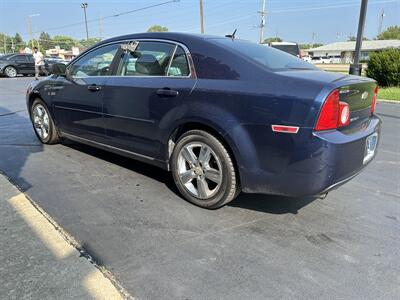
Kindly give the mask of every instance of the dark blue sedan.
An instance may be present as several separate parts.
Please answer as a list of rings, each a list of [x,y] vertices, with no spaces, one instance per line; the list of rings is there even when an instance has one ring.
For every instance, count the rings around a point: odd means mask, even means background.
[[[272,48],[237,39],[200,35],[173,33],[145,33],[122,36],[103,41],[81,54],[66,67],[61,64],[53,67],[53,75],[30,85],[27,92],[27,103],[34,129],[39,139],[46,144],[54,144],[66,138],[146,162],[170,170],[179,191],[188,201],[205,208],[217,208],[234,199],[239,192],[297,196],[324,194],[355,176],[374,158],[380,134],[380,120],[374,113],[378,85],[371,79],[322,71],[293,56]]]

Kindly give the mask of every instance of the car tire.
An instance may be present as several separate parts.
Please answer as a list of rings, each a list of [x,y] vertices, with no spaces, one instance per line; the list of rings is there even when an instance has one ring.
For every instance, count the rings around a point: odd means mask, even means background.
[[[39,140],[44,144],[55,144],[59,143],[60,139],[57,129],[49,111],[45,103],[41,99],[37,98],[32,103],[30,107],[30,116],[32,123],[34,131]]]
[[[8,77],[10,78],[14,78],[16,77],[18,73],[16,69],[12,66],[7,66],[4,70],[4,74]]]
[[[192,130],[183,134],[178,140],[172,154],[170,164],[174,181],[180,193],[185,199],[194,204],[203,208],[212,209],[218,208],[226,204],[234,199],[240,191],[239,185],[235,168],[232,158],[223,143],[210,133],[200,130]]]

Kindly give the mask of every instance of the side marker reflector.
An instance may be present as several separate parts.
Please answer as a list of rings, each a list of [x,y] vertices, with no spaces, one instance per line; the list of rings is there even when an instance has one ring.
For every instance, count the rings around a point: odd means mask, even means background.
[[[299,127],[294,126],[276,125],[271,125],[272,127],[272,131],[275,132],[288,133],[295,134],[299,131]]]

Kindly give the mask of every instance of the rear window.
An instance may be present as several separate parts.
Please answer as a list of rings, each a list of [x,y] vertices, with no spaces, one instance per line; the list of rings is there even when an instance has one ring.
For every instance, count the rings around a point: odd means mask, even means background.
[[[295,55],[295,56],[300,55],[299,47],[296,45],[284,45],[280,44],[276,45],[277,44],[272,44],[271,47],[275,48],[290,54]]]
[[[222,46],[227,49],[239,54],[273,71],[278,71],[296,69],[317,69],[317,68],[301,59],[297,57],[279,50],[273,48],[265,45],[261,45],[251,42],[242,40],[222,39],[214,39],[213,42]]]

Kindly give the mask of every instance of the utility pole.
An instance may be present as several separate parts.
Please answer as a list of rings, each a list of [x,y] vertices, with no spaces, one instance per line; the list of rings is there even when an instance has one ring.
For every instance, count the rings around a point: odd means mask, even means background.
[[[103,18],[104,17],[100,16],[99,21],[99,30],[100,40],[104,39],[103,38]]]
[[[14,39],[15,38],[11,37],[11,48],[13,53],[14,53],[15,47],[14,43]]]
[[[262,0],[262,10],[257,12],[260,14],[260,26],[259,24],[260,32],[260,38],[259,43],[262,44],[264,40],[264,33],[265,21],[265,17],[267,13],[265,10],[266,2],[266,0]]]
[[[4,54],[8,53],[6,51],[6,34],[4,34]]]
[[[86,29],[86,37],[87,41],[89,39],[88,30],[87,18],[86,9],[88,5],[88,3],[81,3],[81,8],[83,8],[84,12],[85,25]]]
[[[352,65],[351,63],[349,70],[349,74],[356,75],[361,75],[362,66],[363,65],[359,64],[359,59],[361,50],[363,35],[364,28],[365,24],[365,20],[367,9],[368,0],[362,0],[361,4],[359,20],[357,36],[356,44],[355,48],[354,61]]]
[[[380,16],[379,26],[378,31],[378,35],[381,34],[383,22],[383,18],[386,16],[384,12],[384,9],[382,9]]]
[[[313,47],[315,43],[315,36],[316,36],[315,32],[312,32],[312,38],[311,43],[311,47]]]
[[[200,0],[200,20],[201,34],[204,34],[204,27],[203,12],[203,2],[204,1]]]

